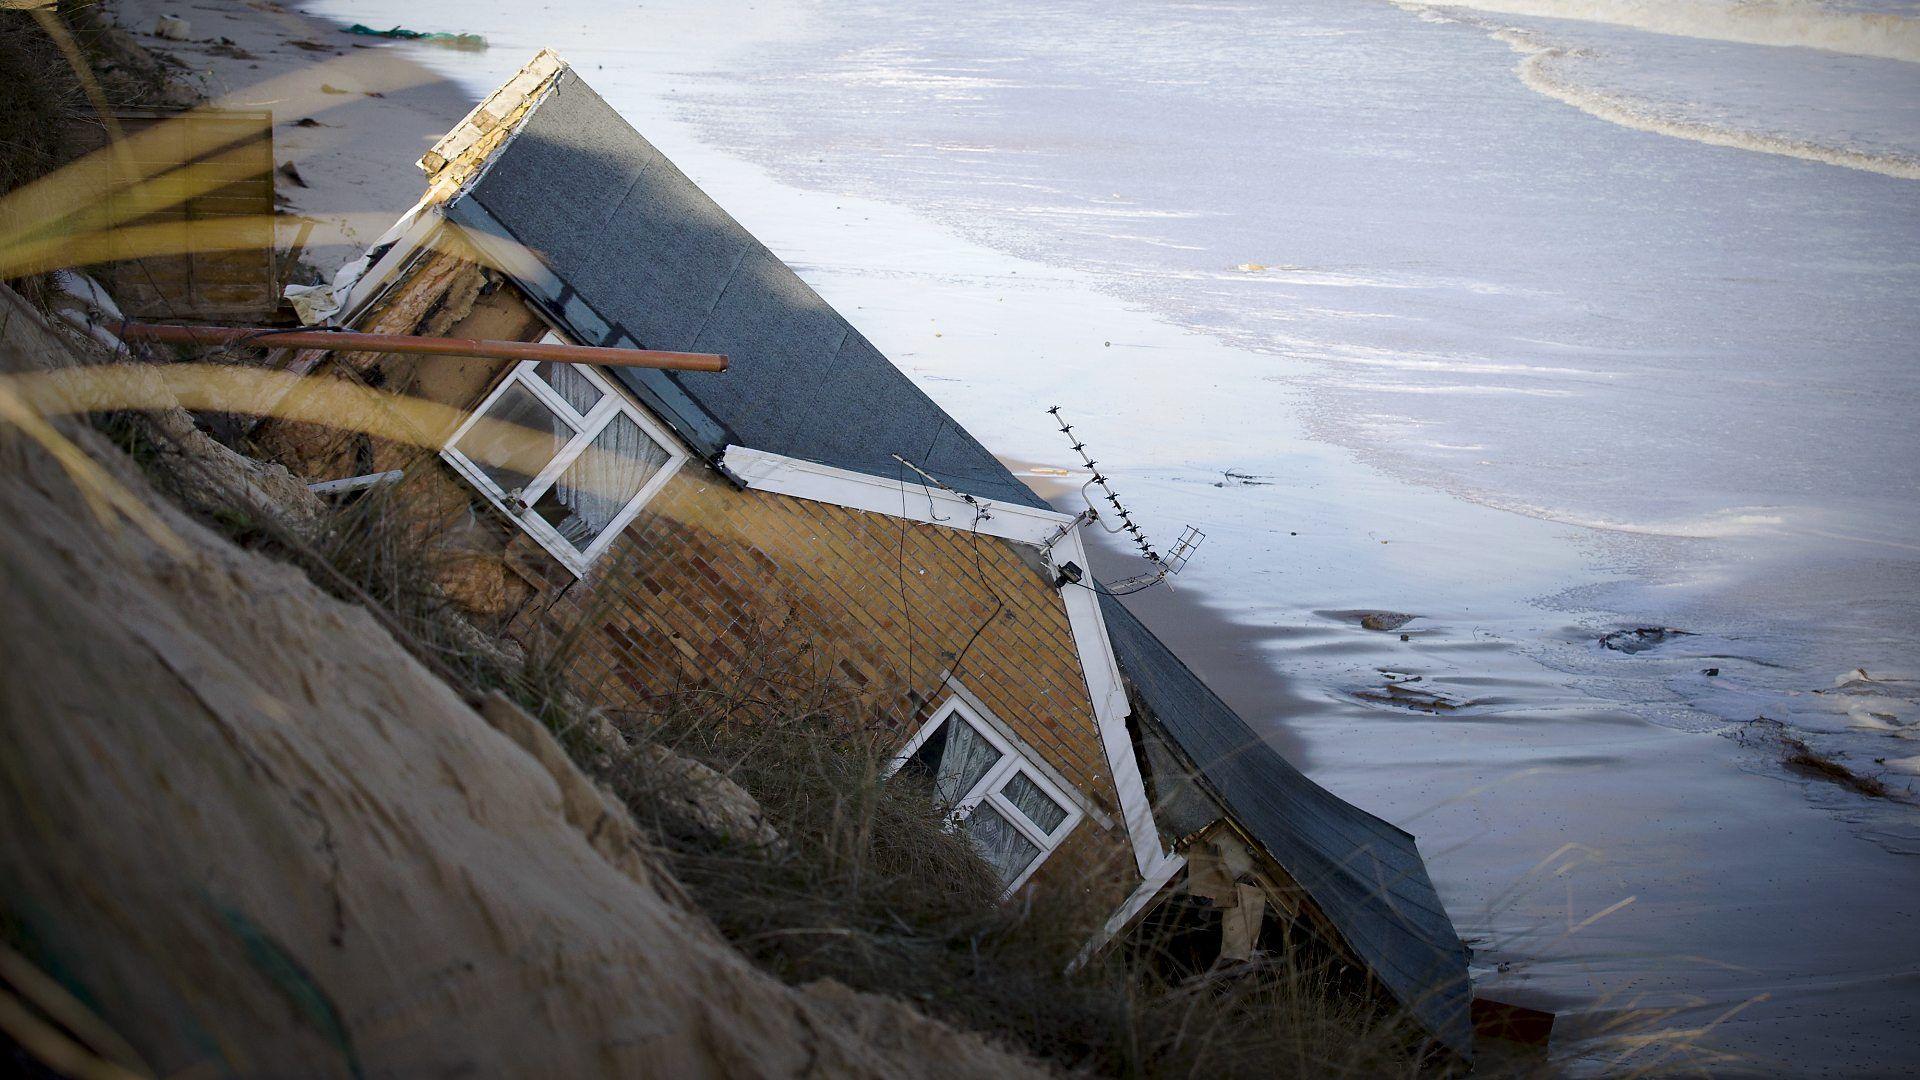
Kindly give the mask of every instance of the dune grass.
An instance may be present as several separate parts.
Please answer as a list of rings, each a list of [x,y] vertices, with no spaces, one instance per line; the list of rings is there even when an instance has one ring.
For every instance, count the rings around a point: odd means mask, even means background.
[[[470,696],[502,689],[548,725],[581,768],[615,793],[656,840],[659,856],[722,935],[760,966],[792,984],[825,979],[907,1001],[924,1011],[1070,1070],[1106,1076],[1411,1076],[1433,1071],[1412,1019],[1360,990],[1321,954],[1261,958],[1258,963],[1171,979],[1154,960],[1158,942],[1140,939],[1068,971],[1113,908],[1111,868],[1088,867],[1086,881],[1030,887],[1003,904],[996,876],[919,780],[887,777],[890,728],[849,722],[851,693],[809,666],[805,637],[767,644],[767,664],[720,687],[667,695],[646,715],[595,711],[596,687],[581,684],[570,652],[597,612],[570,631],[505,647],[480,635],[437,584],[463,554],[439,548],[404,479],[334,511],[304,539],[255,522],[249,538],[319,572],[315,579],[347,598],[377,605],[405,645]],[[746,789],[781,840],[774,846],[689,826],[678,802],[683,793],[656,766],[660,750],[706,765]]]

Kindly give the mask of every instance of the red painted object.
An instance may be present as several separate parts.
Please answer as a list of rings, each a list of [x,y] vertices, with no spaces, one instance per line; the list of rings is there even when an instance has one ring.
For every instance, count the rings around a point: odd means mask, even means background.
[[[724,355],[540,343],[316,330],[279,330],[268,328],[189,326],[126,322],[117,327],[121,340],[208,346],[254,344],[262,346],[354,352],[449,355],[521,361],[537,360],[610,367],[640,367],[707,372],[725,371],[729,359]]]

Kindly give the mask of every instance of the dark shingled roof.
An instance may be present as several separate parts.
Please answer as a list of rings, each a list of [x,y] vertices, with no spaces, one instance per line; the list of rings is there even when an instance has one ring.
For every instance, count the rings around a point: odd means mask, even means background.
[[[471,185],[444,206],[448,217],[465,228],[512,239],[538,255],[545,268],[516,271],[522,288],[576,338],[590,344],[727,353],[730,370],[711,374],[619,369],[621,379],[710,460],[732,443],[887,478],[898,478],[897,451],[960,490],[992,500],[1047,506],[808,286],[633,129],[570,69]],[[1102,600],[1120,666],[1154,715],[1245,829],[1313,896],[1362,959],[1446,1044],[1464,1052],[1469,1046],[1465,952],[1426,874],[1412,837],[1329,794],[1282,759],[1117,601]]]
[[[1117,599],[1103,593],[1101,603],[1117,662],[1158,724],[1186,754],[1238,824],[1306,890],[1383,984],[1448,1046],[1464,1054],[1471,1050],[1467,953],[1433,887],[1412,835],[1347,803],[1303,775],[1265,742]]]
[[[465,227],[510,238],[539,254],[554,277],[522,284],[585,343],[729,354],[729,371],[711,374],[624,370],[621,377],[705,456],[713,458],[730,443],[888,478],[901,476],[896,452],[957,488],[994,500],[1046,506],[828,304],[619,116],[575,73],[568,69],[475,183],[445,206],[447,216]]]

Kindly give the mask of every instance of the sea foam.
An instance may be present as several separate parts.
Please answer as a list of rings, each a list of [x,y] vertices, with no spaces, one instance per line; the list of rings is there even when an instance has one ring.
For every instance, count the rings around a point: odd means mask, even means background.
[[[1567,49],[1543,44],[1524,31],[1505,29],[1494,34],[1523,55],[1517,73],[1527,87],[1599,118],[1622,126],[1718,146],[1775,154],[1909,179],[1920,179],[1920,158],[1889,152],[1877,152],[1816,142],[1806,139],[1663,114],[1649,105],[1623,95],[1609,93],[1561,76],[1552,65],[1570,54]]]
[[[1805,46],[1877,59],[1920,63],[1920,20],[1890,13],[1846,12],[1805,0],[1729,4],[1711,0],[1652,4],[1631,0],[1482,0],[1442,5],[1396,0],[1397,5],[1431,21],[1456,21],[1479,26],[1523,56],[1515,70],[1525,87],[1618,126],[1716,146],[1784,156],[1907,179],[1920,179],[1920,155],[1848,144],[1847,138],[1825,139],[1729,121],[1724,114],[1684,115],[1671,106],[1593,85],[1571,73],[1571,62],[1591,54],[1546,39],[1541,30],[1504,25],[1475,13],[1495,13],[1603,23],[1673,36],[1767,46]]]
[[[1663,34],[1766,46],[1815,48],[1861,56],[1920,63],[1920,19],[1894,13],[1847,10],[1808,0],[1468,0],[1436,6],[1464,8],[1509,15],[1555,18],[1610,24]]]

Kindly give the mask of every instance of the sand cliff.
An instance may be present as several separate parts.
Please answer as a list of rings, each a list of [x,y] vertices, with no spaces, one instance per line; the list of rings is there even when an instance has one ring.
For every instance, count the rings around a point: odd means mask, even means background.
[[[651,857],[627,812],[578,772],[538,725],[493,708],[494,724],[410,657],[366,611],[328,597],[295,569],[234,547],[156,495],[130,461],[84,424],[63,422],[59,430],[152,518],[144,527],[115,511],[104,518],[44,443],[0,427],[0,505],[12,525],[0,533],[1,742],[6,778],[0,797],[0,896],[27,959],[75,992],[156,1073],[203,1069],[254,1075],[484,1074],[973,1076],[1033,1072],[1023,1061],[889,1001],[828,985],[792,989],[755,970],[711,929]],[[12,291],[0,292],[0,372],[58,369],[75,362],[68,346]]]

